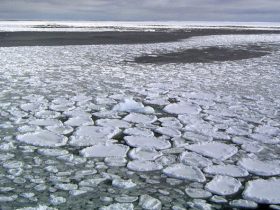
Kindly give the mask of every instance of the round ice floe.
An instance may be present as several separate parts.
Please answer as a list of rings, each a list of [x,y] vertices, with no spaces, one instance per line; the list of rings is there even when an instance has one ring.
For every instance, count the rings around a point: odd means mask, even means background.
[[[141,205],[142,209],[149,210],[161,210],[162,208],[162,206],[161,201],[146,194],[140,196],[139,205],[140,207]]]
[[[230,195],[234,194],[239,191],[239,190],[242,185],[239,180],[236,179],[228,176],[226,176],[216,175],[210,182],[206,184],[205,188],[211,192],[218,195]]]
[[[157,119],[157,117],[153,115],[147,115],[136,113],[130,113],[130,114],[123,118],[123,120],[134,123],[140,123],[147,124],[155,122]]]
[[[213,166],[208,166],[208,167],[204,169],[204,172],[211,174],[218,175],[224,175],[234,177],[245,177],[249,175],[248,171],[243,168],[239,167],[240,166],[230,165],[211,165]]]
[[[38,132],[27,133],[22,135],[18,135],[17,138],[18,141],[25,142],[25,143],[37,146],[41,146],[54,147],[62,146],[66,144],[68,139],[64,136],[55,134],[55,133],[46,130],[36,131]]]
[[[91,117],[83,117],[77,116],[79,117],[73,117],[69,118],[66,122],[64,122],[65,125],[74,126],[80,126],[93,125],[94,123]]]
[[[73,132],[74,129],[70,126],[66,126],[62,125],[60,126],[47,126],[46,129],[57,134],[61,134],[66,135],[72,132]]]
[[[37,118],[43,118],[41,119],[52,118],[56,118],[60,116],[60,113],[58,112],[53,111],[49,110],[41,110],[43,111],[36,112],[35,115]]]
[[[181,162],[186,165],[197,166],[195,167],[203,168],[213,164],[212,161],[196,153],[185,151],[187,152],[183,152],[180,156],[180,162]]]
[[[77,95],[70,99],[73,101],[82,102],[93,100],[92,99],[92,97],[81,94],[79,95]]]
[[[213,139],[213,137],[204,135],[203,134],[199,134],[191,131],[187,131],[183,134],[183,138],[184,138],[191,141],[196,142],[205,142],[212,141]]]
[[[129,179],[129,180],[118,179],[114,179],[112,182],[112,186],[117,187],[115,188],[125,189],[129,189],[134,187],[138,184],[136,184]]]
[[[132,210],[134,209],[134,205],[130,203],[115,203],[113,204],[112,204],[108,206],[104,206],[98,209],[101,210]]]
[[[135,148],[131,150],[128,155],[131,159],[142,160],[154,160],[163,155],[162,154],[162,153],[155,150],[156,149],[142,148]]]
[[[183,164],[175,164],[168,167],[163,170],[163,173],[170,177],[181,179],[184,179],[192,181],[203,182],[206,180],[205,177],[198,167],[191,166],[187,166]]]
[[[211,193],[207,191],[202,189],[192,188],[186,188],[185,191],[188,196],[192,198],[201,198],[199,199],[205,198],[203,199],[211,197],[212,195]]]
[[[153,113],[154,111],[155,110],[151,107],[145,107],[141,102],[137,102],[132,99],[127,98],[126,100],[125,98],[123,102],[121,102],[113,107],[113,111],[126,112],[131,112],[148,113]]]
[[[81,154],[85,157],[126,157],[126,153],[128,152],[129,148],[128,146],[117,144],[111,144],[105,145],[99,144],[94,146],[85,148],[86,149],[81,150]]]
[[[175,103],[167,105],[164,109],[165,112],[173,114],[198,114],[201,110],[201,109],[198,105],[190,103],[184,102],[178,102],[180,103]]]
[[[280,179],[275,179],[267,180],[259,179],[257,180],[249,181],[246,185],[245,191],[244,191],[243,195],[245,199],[253,200],[254,201],[258,203],[273,204],[280,204]]]
[[[62,122],[56,119],[35,119],[37,120],[33,120],[29,122],[29,124],[41,126],[57,126],[62,125]]]
[[[179,129],[183,127],[183,126],[177,118],[173,117],[165,117],[157,119],[160,121],[162,126],[164,127],[177,128]]]
[[[152,132],[151,130],[144,128],[135,127],[133,128],[129,128],[124,130],[123,133],[127,135],[142,136],[154,136],[153,130]]]
[[[151,137],[133,136],[128,136],[124,137],[124,139],[129,146],[136,147],[149,148],[154,149],[152,148],[159,150],[166,149],[171,147],[171,143],[167,140],[161,138]]]
[[[258,133],[254,133],[250,135],[251,139],[252,137],[253,139],[265,144],[276,144],[280,143],[280,138],[278,137],[271,136],[267,134]]]
[[[83,126],[79,128],[78,129],[71,138],[70,142],[68,142],[72,145],[79,146],[87,146],[94,145],[100,143],[104,143],[111,138],[118,134],[121,131],[117,128],[111,127],[89,126]]]
[[[164,135],[171,137],[179,137],[181,136],[181,132],[179,130],[172,128],[164,127],[160,127],[155,130],[156,132],[161,134]]]
[[[229,158],[238,152],[238,149],[234,146],[227,144],[216,142],[211,142],[207,143],[195,144],[188,146],[186,146],[186,149],[193,151],[208,157],[214,158],[218,160],[225,160]]]
[[[150,161],[132,160],[134,161],[130,161],[127,165],[127,168],[134,171],[138,171],[143,172],[152,171],[161,170],[163,168],[161,164]]]
[[[96,121],[96,124],[100,126],[107,127],[114,127],[123,128],[127,128],[131,127],[130,123],[127,122],[122,120],[116,119],[100,119]]]
[[[256,209],[258,206],[258,204],[253,201],[246,200],[240,199],[238,200],[234,200],[230,202],[230,206],[234,208],[249,209]]]
[[[250,172],[256,175],[265,176],[270,176],[279,175],[280,173],[280,165],[279,161],[261,161],[256,159],[244,158],[237,163],[240,165]]]
[[[38,149],[38,153],[43,155],[50,156],[56,156],[54,157],[58,156],[70,154],[69,153],[67,150],[59,149]]]

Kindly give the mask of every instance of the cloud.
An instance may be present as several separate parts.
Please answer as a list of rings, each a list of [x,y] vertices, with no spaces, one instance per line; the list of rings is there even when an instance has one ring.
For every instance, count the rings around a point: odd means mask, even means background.
[[[140,0],[65,0],[0,0],[0,19],[48,19],[71,20],[206,20],[244,21],[280,21],[280,0]]]

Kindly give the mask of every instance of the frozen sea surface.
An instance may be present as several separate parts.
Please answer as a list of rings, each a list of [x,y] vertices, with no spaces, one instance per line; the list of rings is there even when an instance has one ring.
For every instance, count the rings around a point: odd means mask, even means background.
[[[0,172],[0,209],[14,209],[27,207],[41,209],[142,209],[198,209],[255,207],[259,204],[280,204],[279,196],[280,152],[280,64],[279,35],[229,35],[196,37],[172,43],[151,44],[45,47],[20,47],[0,48]],[[262,57],[243,60],[221,62],[184,64],[174,63],[162,65],[133,63],[134,58],[143,54],[152,54],[196,47],[201,48],[215,46],[241,48],[247,45],[256,45],[270,48],[270,54]]]

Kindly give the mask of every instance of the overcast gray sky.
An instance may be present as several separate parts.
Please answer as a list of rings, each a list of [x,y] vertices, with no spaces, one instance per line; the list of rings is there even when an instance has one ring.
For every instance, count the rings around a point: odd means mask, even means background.
[[[280,0],[0,0],[0,19],[27,20],[119,20],[136,21],[159,20],[163,21],[168,20],[205,21],[267,21],[280,22]]]

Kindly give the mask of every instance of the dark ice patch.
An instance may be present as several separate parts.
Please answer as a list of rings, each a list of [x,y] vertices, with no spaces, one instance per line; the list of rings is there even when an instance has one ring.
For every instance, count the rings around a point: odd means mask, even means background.
[[[189,49],[178,52],[174,52],[154,55],[145,55],[135,58],[135,63],[153,63],[158,64],[179,63],[209,63],[217,61],[219,62],[226,61],[230,61],[246,59],[255,58],[263,56],[270,54],[271,50],[267,47],[257,46],[237,46],[235,47],[210,47],[198,49]]]

